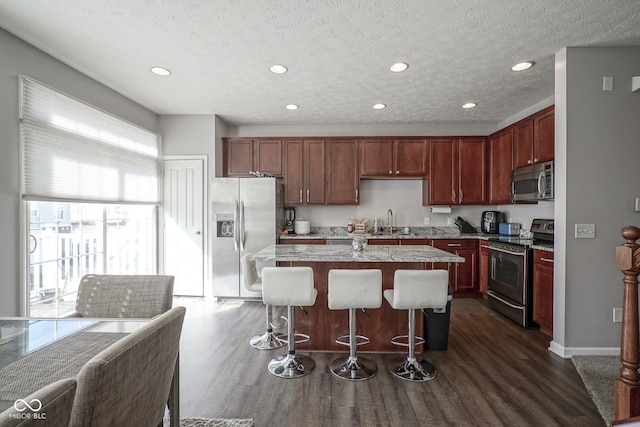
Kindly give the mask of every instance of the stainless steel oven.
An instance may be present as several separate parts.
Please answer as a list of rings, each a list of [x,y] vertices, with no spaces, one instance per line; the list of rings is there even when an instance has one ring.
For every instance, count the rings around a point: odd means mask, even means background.
[[[531,228],[533,234],[532,239],[506,237],[490,238],[488,246],[489,250],[488,263],[489,276],[488,287],[488,303],[490,307],[515,321],[523,327],[532,328],[538,327],[533,321],[533,282],[532,245],[537,244],[553,245],[553,220],[534,219]]]

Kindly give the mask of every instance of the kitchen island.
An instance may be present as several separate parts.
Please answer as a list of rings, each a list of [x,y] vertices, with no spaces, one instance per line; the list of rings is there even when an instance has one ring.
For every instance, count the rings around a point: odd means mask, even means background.
[[[270,245],[252,256],[258,262],[275,262],[279,266],[308,266],[313,269],[315,285],[318,295],[315,305],[304,309],[307,313],[296,307],[296,330],[310,335],[310,341],[296,346],[301,351],[316,351],[347,352],[349,348],[335,343],[335,338],[348,333],[348,310],[329,310],[327,305],[328,273],[330,269],[381,269],[383,290],[393,288],[394,272],[399,269],[409,269],[430,270],[433,262],[464,262],[464,258],[427,245],[402,246],[388,245],[367,246],[363,251],[354,251],[351,246],[305,245]],[[357,348],[359,352],[406,352],[406,348],[391,344],[391,338],[400,335],[406,335],[408,326],[407,310],[393,310],[383,297],[382,306],[378,309],[369,309],[365,312],[357,311],[358,334],[369,337],[370,343]],[[416,335],[423,336],[423,322],[416,322]],[[422,351],[422,346],[417,346],[416,351]]]

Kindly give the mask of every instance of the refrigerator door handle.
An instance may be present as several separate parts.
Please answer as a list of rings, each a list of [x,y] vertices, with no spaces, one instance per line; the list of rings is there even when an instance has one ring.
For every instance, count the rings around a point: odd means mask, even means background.
[[[244,203],[242,200],[240,203],[240,247],[241,251],[244,251],[245,237],[245,216]]]
[[[237,199],[235,202],[234,213],[234,228],[233,232],[234,236],[234,248],[237,253],[238,250],[238,245],[239,247],[238,240],[239,233],[238,212],[239,208]]]

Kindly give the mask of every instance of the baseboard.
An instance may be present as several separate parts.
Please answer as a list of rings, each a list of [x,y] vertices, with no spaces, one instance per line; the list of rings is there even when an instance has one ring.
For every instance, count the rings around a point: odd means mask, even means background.
[[[552,340],[548,349],[555,354],[563,358],[568,359],[574,356],[620,356],[620,348],[618,347],[565,347]]]

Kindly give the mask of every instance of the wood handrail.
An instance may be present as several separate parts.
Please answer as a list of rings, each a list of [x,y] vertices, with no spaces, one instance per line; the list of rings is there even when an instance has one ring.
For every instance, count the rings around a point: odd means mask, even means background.
[[[623,245],[616,247],[616,265],[624,274],[623,283],[624,287],[623,296],[623,311],[620,358],[621,363],[620,374],[614,385],[614,424],[640,416],[640,377],[638,373],[639,363],[639,328],[638,297],[638,277],[640,273],[640,246],[637,242],[640,238],[640,228],[633,226],[628,226],[622,229],[621,235],[626,241]]]

